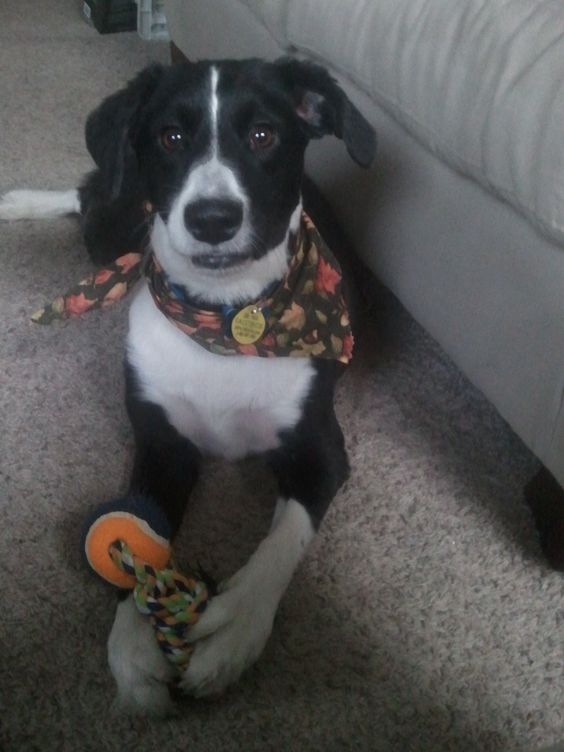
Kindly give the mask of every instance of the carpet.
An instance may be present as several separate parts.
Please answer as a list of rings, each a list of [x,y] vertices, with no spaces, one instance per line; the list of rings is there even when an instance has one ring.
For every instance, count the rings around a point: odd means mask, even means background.
[[[1,593],[0,735],[6,752],[159,750],[268,751],[529,752],[558,742],[564,735],[562,623],[564,580],[544,564],[521,489],[537,468],[536,461],[485,400],[387,291],[375,289],[373,315],[336,399],[353,469],[283,600],[270,642],[258,663],[218,702],[186,700],[175,718],[159,722],[112,713],[113,683],[106,662],[106,640],[113,618],[112,593],[86,570],[78,550],[82,520],[92,507],[125,489],[133,442],[124,409],[122,364],[127,302],[108,311],[44,328],[31,324],[29,315],[90,270],[74,218],[0,224],[0,416],[0,537]],[[100,36],[83,20],[79,0],[24,0],[0,5],[0,188],[73,188],[91,164],[82,140],[85,114],[149,61],[167,59],[167,46],[142,42],[134,33]],[[182,562],[198,560],[221,580],[243,563],[266,532],[276,493],[271,479],[256,460],[234,465],[209,461],[188,512],[177,550]]]

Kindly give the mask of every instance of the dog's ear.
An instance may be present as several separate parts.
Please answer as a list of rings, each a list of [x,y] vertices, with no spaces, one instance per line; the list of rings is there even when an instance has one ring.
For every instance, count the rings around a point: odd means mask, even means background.
[[[343,140],[352,159],[364,168],[372,165],[376,152],[376,135],[374,130],[330,75],[325,68],[314,63],[304,62],[291,58],[281,58],[274,63],[279,69],[284,85],[289,91],[297,114],[304,123],[307,135],[311,138],[319,138],[328,134],[333,134]]]
[[[119,196],[127,163],[135,158],[131,142],[132,134],[142,109],[155,89],[165,70],[163,66],[155,64],[144,69],[121,90],[104,100],[88,117],[85,130],[86,145],[94,161],[101,171],[110,199]]]

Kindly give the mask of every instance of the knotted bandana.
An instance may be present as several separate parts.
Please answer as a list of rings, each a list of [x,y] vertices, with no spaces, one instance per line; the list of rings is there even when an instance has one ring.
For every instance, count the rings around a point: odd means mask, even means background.
[[[342,277],[338,263],[308,216],[304,213],[286,277],[271,293],[242,308],[223,307],[216,310],[202,310],[188,301],[181,288],[170,284],[154,256],[150,261],[146,272],[151,293],[157,306],[178,328],[212,353],[223,355],[250,355],[262,357],[320,357],[348,363],[352,356],[353,340],[348,313],[342,293]]]
[[[342,291],[342,274],[338,263],[307,214],[303,213],[300,228],[295,240],[288,271],[281,283],[258,300],[240,308],[224,306],[215,310],[204,310],[190,302],[184,289],[170,282],[154,256],[150,256],[145,272],[152,297],[159,310],[184,333],[212,353],[223,355],[249,355],[263,357],[315,357],[336,360],[345,364],[351,360],[354,342],[347,310]],[[107,307],[123,297],[142,274],[142,254],[130,253],[117,259],[113,264],[91,275],[65,296],[61,297],[32,317],[36,323],[49,324],[55,319],[78,315],[94,308]]]

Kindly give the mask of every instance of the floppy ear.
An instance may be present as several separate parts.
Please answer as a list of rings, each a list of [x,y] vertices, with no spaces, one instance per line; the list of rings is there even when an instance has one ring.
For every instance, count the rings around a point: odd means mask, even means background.
[[[86,123],[85,134],[87,148],[102,174],[104,183],[111,199],[119,195],[127,164],[132,162],[135,158],[131,142],[132,130],[143,106],[147,102],[164,72],[165,67],[155,64],[144,69],[121,90],[104,100],[89,116]]]
[[[305,124],[307,133],[310,138],[320,138],[325,135],[332,134],[343,140],[352,159],[364,168],[370,166],[374,159],[376,151],[376,136],[374,130],[329,74],[325,68],[314,63],[304,62],[290,58],[280,58],[275,64],[279,67],[284,83],[289,89],[297,114]]]

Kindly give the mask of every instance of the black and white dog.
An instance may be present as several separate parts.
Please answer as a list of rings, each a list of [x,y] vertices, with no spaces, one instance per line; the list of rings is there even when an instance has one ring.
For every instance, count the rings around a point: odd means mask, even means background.
[[[12,191],[0,202],[0,219],[52,215],[75,211],[82,213],[86,245],[94,261],[104,263],[141,244],[146,233],[142,204],[148,199],[155,211],[150,229],[151,247],[167,278],[203,306],[245,306],[287,274],[291,239],[301,218],[304,153],[310,139],[333,133],[343,140],[352,158],[363,167],[371,163],[375,150],[374,131],[323,68],[287,58],[271,63],[256,60],[188,63],[169,67],[153,66],[141,72],[127,87],[105,100],[89,117],[86,129],[87,145],[98,167],[79,190],[59,193]],[[211,453],[235,460],[250,454],[263,454],[277,477],[280,488],[271,530],[246,565],[222,587],[190,634],[197,645],[179,688],[198,697],[219,693],[257,659],[269,637],[277,607],[330,502],[349,473],[342,432],[333,411],[333,389],[342,368],[336,361],[312,358],[225,356],[210,353],[166,320],[144,285],[132,302],[126,359],[127,405],[136,440],[136,454],[130,492],[149,495],[164,511],[177,531],[203,454]],[[167,709],[172,670],[158,647],[150,625],[138,612],[130,596],[120,601],[109,641],[109,662],[123,702],[152,711]]]

